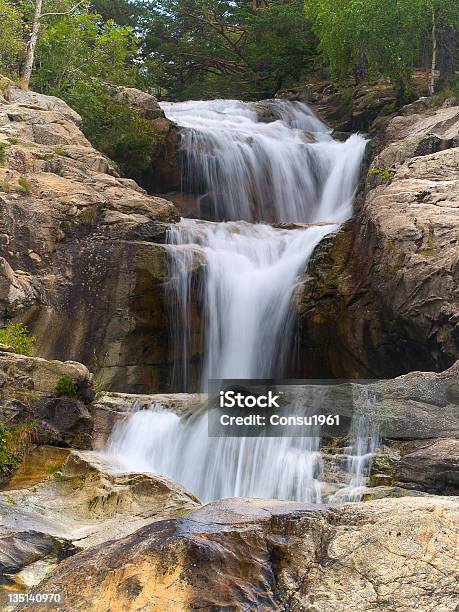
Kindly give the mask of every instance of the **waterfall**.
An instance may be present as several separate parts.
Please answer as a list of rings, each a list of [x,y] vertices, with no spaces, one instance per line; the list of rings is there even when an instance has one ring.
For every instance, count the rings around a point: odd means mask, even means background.
[[[276,100],[253,104],[227,100],[162,104],[165,114],[180,126],[184,190],[193,194],[199,204],[200,219],[183,219],[167,231],[170,281],[168,291],[175,362],[174,390],[189,390],[194,386],[206,392],[208,379],[254,379],[279,377],[286,375],[295,323],[294,292],[317,244],[352,214],[352,204],[366,142],[360,135],[352,135],[344,142],[334,141],[328,128],[303,104]],[[320,431],[314,437],[252,438],[208,438],[206,415],[199,414],[185,421],[157,405],[146,411],[135,412],[114,430],[105,451],[124,469],[154,471],[181,482],[206,501],[222,497],[241,496],[290,499],[318,502],[323,499],[324,478]],[[352,496],[357,480],[342,484]],[[355,468],[360,484],[363,471]],[[362,452],[356,445],[350,454]],[[268,114],[271,122],[258,119]]]
[[[289,499],[317,503],[322,500],[323,473],[322,456],[320,450],[320,437],[238,438],[216,438],[208,437],[207,415],[201,414],[191,418],[189,422],[184,422],[176,415],[158,406],[152,406],[150,410],[137,411],[127,418],[125,422],[115,427],[106,449],[107,454],[121,471],[146,471],[161,474],[181,483],[205,502],[228,497],[255,497],[271,499]]]
[[[217,100],[169,104],[162,104],[166,115],[181,126],[181,146],[184,170],[183,177],[184,191],[194,193],[200,205],[200,216],[215,220],[244,220],[250,222],[295,222],[342,221],[350,216],[353,196],[366,140],[354,134],[345,143],[332,140],[328,129],[304,104],[281,101],[271,101],[271,107],[277,109],[278,120],[268,123],[259,122],[253,105],[237,101]]]
[[[186,336],[192,328],[190,297],[193,293],[191,285],[194,276],[189,271],[193,269],[192,260],[198,248],[205,266],[205,279],[196,290],[203,292],[200,301],[203,308],[204,328],[204,356],[201,379],[201,389],[205,392],[207,379],[270,378],[283,374],[288,359],[294,319],[292,296],[298,277],[316,246],[325,235],[338,227],[330,224],[299,230],[276,229],[264,224],[251,225],[245,222],[212,223],[186,219],[169,230],[168,238],[172,265],[170,270],[175,296],[171,303],[178,305],[174,328],[181,331],[175,349],[179,362],[179,375],[176,383],[186,391],[189,384],[188,362],[190,358],[189,340]]]
[[[167,116],[182,126],[182,152],[184,160],[185,184],[194,188],[198,199],[211,201],[213,218],[236,220],[219,223],[186,219],[169,230],[168,235],[171,286],[170,295],[175,363],[174,388],[184,390],[192,388],[189,363],[201,353],[200,389],[205,390],[208,378],[265,378],[284,375],[290,344],[293,319],[292,297],[299,275],[305,268],[314,249],[323,237],[352,214],[352,202],[366,141],[354,134],[344,142],[333,141],[328,129],[304,104],[273,100],[268,102],[270,113],[279,118],[269,123],[260,122],[253,104],[236,101],[215,100],[162,105]],[[314,223],[320,225],[287,230],[262,223],[248,223],[259,219],[279,223]],[[196,329],[196,302],[201,309],[201,330]],[[194,277],[199,261],[204,279]],[[202,346],[195,344],[201,336]]]

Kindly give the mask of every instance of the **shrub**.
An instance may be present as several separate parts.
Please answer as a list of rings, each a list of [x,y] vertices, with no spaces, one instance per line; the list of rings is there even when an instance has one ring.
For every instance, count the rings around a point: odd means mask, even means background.
[[[9,323],[6,327],[0,330],[0,343],[8,345],[12,347],[16,353],[31,356],[33,353],[33,349],[36,339],[34,336],[30,336],[26,327],[19,323]]]
[[[370,172],[375,175],[379,177],[385,181],[391,181],[394,177],[396,173],[395,171],[389,168],[385,167],[373,167]]]
[[[0,167],[2,167],[5,165],[6,157],[6,146],[4,143],[0,143]]]
[[[27,195],[31,193],[32,189],[32,183],[26,176],[22,175],[18,178],[19,191]]]
[[[19,465],[24,455],[37,433],[38,429],[36,422],[32,420],[28,420],[15,427],[7,427],[0,421],[0,474],[3,476],[9,476]]]
[[[68,375],[63,375],[58,381],[56,385],[55,391],[58,396],[65,396],[72,397],[78,394],[78,384]]]
[[[131,107],[125,102],[118,101],[113,98],[113,94],[108,91],[109,87],[91,81],[78,84],[74,89],[63,96],[66,101],[83,117],[83,130],[94,146],[112,160],[116,162],[123,174],[138,179],[148,167],[156,152],[163,142],[164,136],[155,129],[151,122],[142,117],[139,112]]]
[[[3,476],[7,476],[18,467],[18,461],[11,450],[9,442],[10,436],[9,430],[0,422],[0,474]]]

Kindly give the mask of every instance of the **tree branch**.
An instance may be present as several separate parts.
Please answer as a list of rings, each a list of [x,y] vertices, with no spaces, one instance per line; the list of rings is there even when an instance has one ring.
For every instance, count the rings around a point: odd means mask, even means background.
[[[42,13],[39,18],[42,19],[43,17],[54,16],[66,16],[72,14],[79,6],[83,4],[86,0],[80,0],[76,5],[67,11],[63,12],[54,12]]]

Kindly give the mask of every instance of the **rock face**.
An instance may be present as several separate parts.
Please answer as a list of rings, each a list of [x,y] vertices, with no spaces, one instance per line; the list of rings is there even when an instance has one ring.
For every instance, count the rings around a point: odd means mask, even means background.
[[[443,438],[430,440],[413,442],[405,449],[406,453],[394,466],[395,476],[405,487],[443,494],[458,494],[459,490],[459,440],[455,438]]]
[[[113,539],[122,538],[155,520],[185,514],[199,505],[199,501],[178,484],[156,475],[118,473],[101,457],[92,452],[63,451],[58,455],[51,449],[41,447],[30,454],[5,491],[0,493],[0,513],[2,517],[0,531],[0,569],[3,575],[3,584],[22,589],[24,575],[35,575],[38,580],[42,577],[35,564],[40,561],[39,569],[48,573],[54,569],[57,562],[79,550]],[[0,606],[4,596],[0,590]]]
[[[152,524],[122,540],[94,548],[65,560],[53,576],[40,584],[40,592],[55,592],[61,595],[61,610],[92,610],[117,612],[123,610],[165,610],[184,611],[192,609],[221,610],[282,610],[324,612],[395,610],[411,612],[415,601],[417,610],[451,612],[455,610],[455,553],[458,504],[451,498],[404,498],[377,501],[364,504],[349,504],[331,509],[312,507],[304,504],[242,499],[215,502],[182,518]],[[18,610],[33,610],[26,605]],[[39,604],[34,610],[45,610]]]
[[[91,387],[91,375],[85,366],[76,362],[49,361],[44,359],[0,351],[0,421],[7,427],[17,427],[26,422],[33,426],[33,439],[35,443],[82,448],[91,448],[93,421],[88,404],[94,399],[94,393]],[[61,397],[57,391],[57,384],[64,377],[74,382],[75,391],[70,397]]]
[[[300,334],[304,358],[299,370],[305,376],[369,377],[392,377],[413,370],[442,370],[452,365],[459,355],[459,106],[412,113],[413,108],[404,110],[390,121],[376,145],[378,152],[371,165],[364,191],[360,194],[354,218],[318,247],[312,259],[302,292],[298,296],[300,319]]]
[[[164,239],[165,223],[177,220],[179,215],[171,203],[158,197],[150,196],[133,181],[119,176],[113,164],[93,148],[79,129],[80,117],[61,100],[30,92],[23,92],[9,83],[4,89],[0,112],[0,316],[23,322],[38,338],[38,353],[46,357],[91,363],[99,369],[105,385],[114,385],[120,391],[150,391],[153,386],[166,386],[168,322],[163,299],[163,286],[167,276],[164,248],[159,243]],[[158,116],[155,121],[164,122],[164,117]]]
[[[179,161],[179,135],[176,125],[165,117],[164,113],[154,96],[135,88],[119,86],[114,92],[114,98],[127,103],[139,112],[141,116],[148,120],[155,133],[160,144],[151,154],[151,162],[147,170],[137,177],[140,184],[147,189],[149,193],[158,193],[165,194],[180,191],[181,185],[181,173]]]
[[[302,101],[312,107],[317,114],[329,125],[333,128],[337,137],[341,137],[350,132],[363,132],[378,133],[381,121],[383,124],[387,117],[395,114],[401,105],[398,100],[397,93],[387,78],[381,78],[377,80],[369,80],[363,83],[357,84],[350,82],[340,85],[330,81],[318,81],[282,91],[278,95],[283,98]],[[426,75],[424,71],[415,71],[413,78],[414,91],[413,95],[426,96],[428,91]],[[424,97],[406,107],[411,112],[432,108],[434,104],[432,99]]]

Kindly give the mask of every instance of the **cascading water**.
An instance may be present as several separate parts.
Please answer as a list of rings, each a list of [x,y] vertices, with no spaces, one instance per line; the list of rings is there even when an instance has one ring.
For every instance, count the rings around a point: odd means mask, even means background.
[[[356,134],[344,142],[334,141],[325,125],[303,104],[272,100],[263,106],[275,120],[268,123],[260,122],[254,104],[219,100],[162,105],[167,116],[181,126],[185,189],[193,192],[200,205],[201,215],[220,222],[185,219],[168,231],[171,285],[169,289],[175,350],[177,390],[189,390],[193,383],[190,364],[196,354],[202,353],[197,386],[206,392],[208,379],[274,378],[285,374],[294,327],[293,295],[300,276],[318,242],[351,215],[353,199],[366,141]],[[184,422],[172,413],[157,408],[135,413],[113,432],[106,451],[124,469],[153,471],[176,479],[206,501],[227,496],[273,497],[317,502],[322,499],[323,473],[319,436],[308,438],[208,438],[206,416],[197,415]],[[289,223],[291,228],[273,227],[265,223]],[[195,313],[197,303],[203,309],[198,318]],[[355,483],[346,484],[350,492]]]
[[[171,262],[171,276],[175,281],[173,289],[181,320],[176,322],[176,329],[189,331],[192,327],[188,300],[192,292],[193,275],[189,271],[193,269],[192,258],[200,254],[205,264],[205,280],[201,287],[205,323],[204,336],[204,358],[201,381],[201,390],[205,391],[208,379],[225,379],[270,378],[283,374],[288,357],[293,323],[292,295],[298,278],[315,247],[325,235],[338,226],[329,224],[298,230],[280,230],[262,224],[252,225],[245,222],[212,223],[186,219],[169,231]],[[189,380],[187,363],[191,355],[182,332],[175,347],[181,374],[177,381],[186,391]]]
[[[353,196],[366,140],[354,134],[344,143],[333,140],[328,129],[305,105],[298,102],[270,101],[270,109],[279,119],[269,123],[259,122],[253,105],[237,101],[217,100],[162,105],[166,115],[182,127],[181,145],[184,162],[184,188],[195,193],[208,215],[201,212],[200,217],[206,216],[215,220],[243,220],[251,222],[294,222],[343,221],[350,216]]]

